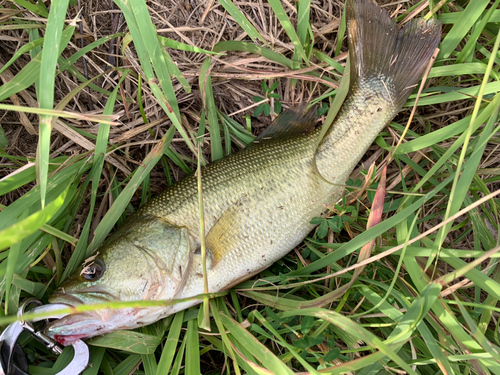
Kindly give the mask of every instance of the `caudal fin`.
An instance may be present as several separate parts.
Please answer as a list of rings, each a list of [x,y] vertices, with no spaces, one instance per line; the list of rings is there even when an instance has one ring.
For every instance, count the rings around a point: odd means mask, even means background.
[[[351,88],[366,85],[376,85],[380,83],[384,86],[388,101],[392,102],[396,108],[400,108],[413,90],[424,71],[440,40],[441,30],[440,22],[433,20],[426,21],[422,19],[409,21],[401,30],[390,17],[388,13],[370,0],[347,0],[348,40],[351,67],[350,78]]]

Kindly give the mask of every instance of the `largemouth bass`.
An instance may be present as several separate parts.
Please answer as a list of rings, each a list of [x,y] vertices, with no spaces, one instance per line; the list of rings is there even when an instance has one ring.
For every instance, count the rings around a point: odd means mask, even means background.
[[[415,87],[440,40],[440,24],[434,21],[413,20],[400,30],[384,10],[368,0],[347,0],[349,58],[351,63],[349,93],[334,123],[318,145],[319,129],[305,134],[299,124],[310,121],[310,114],[298,115],[288,123],[270,127],[263,138],[251,147],[205,167],[202,172],[207,259],[207,273],[209,293],[225,290],[258,273],[285,255],[302,241],[314,227],[311,218],[325,214],[325,205],[333,205],[343,194],[342,185],[381,130],[397,113]],[[165,300],[189,298],[204,292],[200,239],[197,180],[194,174],[175,184],[131,216],[98,250],[97,255],[86,262],[55,292],[50,301],[69,305],[90,304],[108,301]],[[162,307],[115,309],[73,314],[53,323],[46,331],[49,335],[67,343],[80,338],[86,338],[120,329],[130,329],[149,324],[202,301],[195,300]]]

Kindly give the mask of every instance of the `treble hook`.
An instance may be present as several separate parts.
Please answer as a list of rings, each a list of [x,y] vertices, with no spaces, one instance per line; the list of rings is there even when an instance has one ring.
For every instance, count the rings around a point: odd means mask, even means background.
[[[20,319],[7,327],[0,336],[0,375],[29,375],[28,362],[26,356],[21,347],[17,342],[21,334],[26,330],[36,339],[43,344],[55,354],[61,354],[63,349],[57,342],[40,331],[35,329],[31,323]],[[73,375],[80,374],[87,367],[89,360],[89,350],[87,345],[81,340],[77,340],[71,344],[74,349],[74,356],[72,361],[62,370],[55,375]],[[66,305],[60,304],[55,304],[41,305],[41,302],[35,299],[28,299],[21,304],[18,311],[18,318],[24,314],[27,307],[32,304],[38,304],[29,312],[44,313],[48,313],[68,307]],[[51,319],[59,319],[68,314],[57,314],[55,313],[48,318],[35,318],[34,322]]]

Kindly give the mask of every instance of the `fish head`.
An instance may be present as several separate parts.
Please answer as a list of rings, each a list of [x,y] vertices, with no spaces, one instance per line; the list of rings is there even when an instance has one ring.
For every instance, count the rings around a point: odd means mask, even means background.
[[[87,338],[120,329],[130,329],[157,321],[160,308],[156,305],[147,306],[137,304],[113,309],[113,302],[133,302],[149,300],[166,300],[173,299],[183,286],[187,277],[190,260],[189,241],[185,228],[178,228],[160,220],[145,220],[126,225],[113,234],[98,250],[96,254],[85,261],[54,293],[49,299],[50,303],[64,304],[75,307],[75,312],[51,323],[46,329],[46,333],[60,342],[66,344],[82,338]],[[104,308],[83,311],[82,305],[94,305],[105,304]]]

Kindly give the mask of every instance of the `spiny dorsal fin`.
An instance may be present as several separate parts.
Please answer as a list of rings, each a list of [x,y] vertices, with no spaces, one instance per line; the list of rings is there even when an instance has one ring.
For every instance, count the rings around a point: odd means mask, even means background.
[[[305,110],[307,103],[301,103],[296,108],[287,110],[277,117],[258,137],[255,141],[261,141],[267,139],[285,138],[296,135],[303,134],[314,129],[314,126],[317,119],[316,106],[311,107],[308,111]]]

